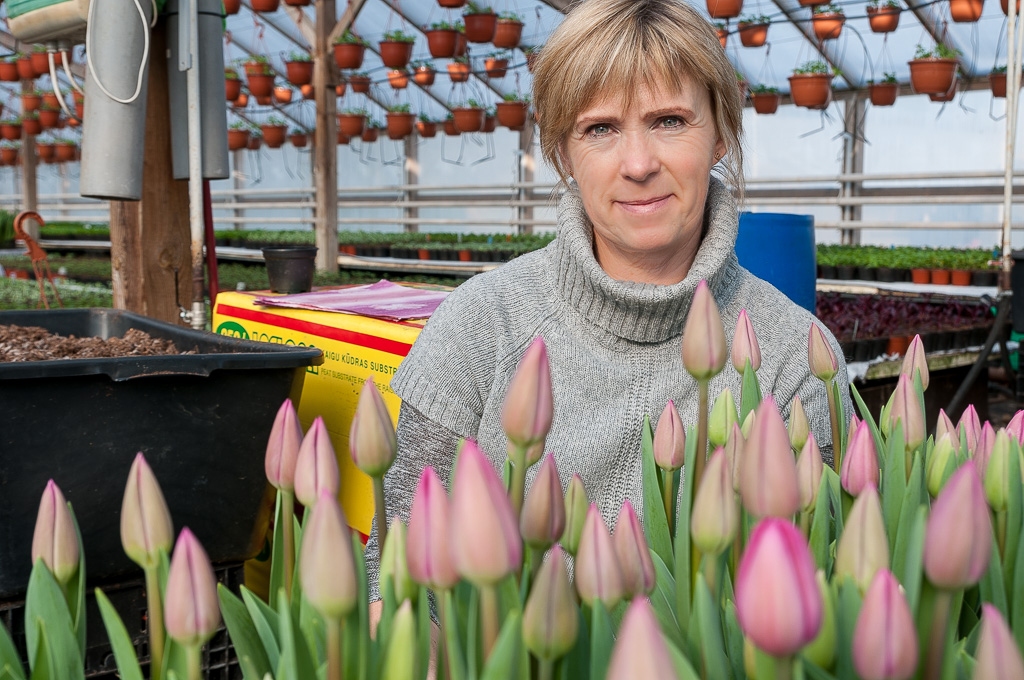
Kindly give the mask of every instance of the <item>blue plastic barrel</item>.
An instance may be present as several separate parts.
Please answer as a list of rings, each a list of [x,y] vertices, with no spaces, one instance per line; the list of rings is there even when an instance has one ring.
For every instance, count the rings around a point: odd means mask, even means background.
[[[813,216],[781,213],[763,213],[741,212],[740,217],[736,251],[740,264],[758,277],[771,283],[797,304],[814,313],[816,304],[816,254]]]

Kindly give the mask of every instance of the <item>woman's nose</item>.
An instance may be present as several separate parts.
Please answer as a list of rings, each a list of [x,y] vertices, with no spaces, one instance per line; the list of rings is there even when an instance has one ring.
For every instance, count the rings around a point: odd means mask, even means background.
[[[661,165],[656,141],[649,135],[642,132],[634,132],[623,136],[623,143],[620,148],[621,157],[620,161],[622,174],[627,178],[636,181],[644,181],[660,169]]]

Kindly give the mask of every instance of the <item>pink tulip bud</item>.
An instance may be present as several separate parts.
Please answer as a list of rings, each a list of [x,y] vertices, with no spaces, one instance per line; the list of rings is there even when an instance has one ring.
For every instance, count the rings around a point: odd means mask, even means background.
[[[800,509],[800,494],[796,466],[785,425],[771,396],[766,396],[757,409],[751,434],[744,447],[740,491],[744,506],[755,518],[774,517],[790,518]]]
[[[682,356],[684,367],[697,381],[705,381],[718,374],[725,365],[727,350],[724,329],[718,307],[706,281],[702,280],[698,285],[692,299],[683,333],[682,346]]]
[[[856,622],[852,644],[853,662],[858,675],[865,680],[907,680],[914,675],[918,661],[918,646],[914,618],[897,580],[888,569],[882,568],[877,572],[868,590]]]
[[[850,420],[847,430],[848,434],[854,432],[859,426],[862,421],[856,414],[852,414]]]
[[[813,510],[817,502],[824,467],[819,448],[816,443],[813,433],[809,433],[807,440],[797,459],[797,472],[801,503],[801,509],[806,512]]]
[[[422,473],[415,492],[412,505],[406,543],[407,560],[411,579],[436,591],[451,589],[459,580],[446,545],[450,523],[449,499],[435,469],[426,466]]]
[[[976,663],[974,667],[973,680],[1018,680],[1024,677],[1024,659],[1013,635],[996,607],[988,603],[983,603],[981,629],[976,654]]]
[[[959,442],[959,435],[957,429],[943,409],[940,409],[936,424],[934,439],[937,441],[945,434],[950,434],[951,438],[955,438]]]
[[[174,539],[173,526],[169,510],[159,485],[143,454],[139,452],[130,469],[122,504],[120,525],[122,545],[129,558],[143,568],[154,567],[159,563],[161,550],[170,553]]]
[[[956,440],[959,441],[961,432],[965,432],[967,445],[969,454],[973,455],[977,448],[982,429],[980,419],[974,406],[971,404],[966,407],[957,426],[957,435]]]
[[[731,356],[733,365],[736,371],[742,375],[747,361],[749,360],[754,371],[759,370],[761,363],[761,352],[753,326],[744,308],[739,314],[733,339]]]
[[[560,543],[570,555],[576,556],[590,504],[586,494],[582,478],[575,473],[569,483],[564,499],[565,517],[566,515],[565,528]]]
[[[889,566],[889,548],[879,495],[874,486],[868,486],[857,497],[845,522],[837,547],[835,566],[835,574],[851,577],[858,585],[862,592],[868,589],[878,571]]]
[[[294,487],[297,499],[307,508],[311,507],[325,490],[332,496],[337,496],[340,488],[340,476],[337,457],[322,417],[317,416],[301,444],[295,469]]]
[[[582,601],[591,606],[597,601],[602,602],[607,609],[611,610],[627,594],[623,576],[612,537],[596,505],[592,503],[588,510],[575,561],[575,585]]]
[[[712,454],[708,462],[694,499],[690,523],[690,532],[694,542],[703,555],[718,555],[728,547],[735,538],[739,523],[738,510],[735,498],[731,472],[724,448],[718,447]]]
[[[801,401],[799,396],[795,396],[791,402],[789,422],[787,428],[791,445],[794,451],[798,452],[802,450],[808,439],[810,432],[810,425]]]
[[[351,426],[349,443],[352,460],[359,469],[371,477],[382,477],[391,466],[397,453],[397,444],[394,426],[391,416],[375,384],[371,375],[364,382]]]
[[[290,399],[286,399],[277,412],[267,445],[265,463],[265,471],[269,482],[277,489],[291,491],[294,487],[294,472],[303,435],[295,409]]]
[[[732,391],[728,388],[724,388],[714,402],[708,420],[708,440],[713,448],[725,445],[733,425],[738,424],[739,417]]]
[[[520,531],[524,542],[532,548],[543,551],[558,541],[564,532],[566,523],[565,508],[560,480],[553,455],[549,453],[544,458],[525,499],[520,518]]]
[[[976,584],[986,572],[991,557],[992,527],[983,487],[974,462],[969,459],[949,480],[933,504],[927,524],[923,558],[925,573],[932,584],[939,588],[952,590],[965,588]]]
[[[674,680],[678,677],[660,627],[651,605],[645,597],[635,597],[627,609],[622,621],[609,664],[605,680]]]
[[[731,477],[734,491],[738,494],[740,492],[741,474],[743,458],[743,448],[746,443],[740,427],[738,424],[734,425],[724,448],[726,458],[728,466],[731,472]],[[748,415],[752,417],[754,411]]]
[[[880,476],[880,469],[873,439],[867,423],[861,422],[853,433],[848,442],[846,452],[842,460],[840,475],[842,487],[853,496],[857,496],[867,487],[878,487]]]
[[[832,380],[838,371],[838,361],[833,350],[824,333],[817,323],[812,323],[809,330],[808,349],[808,359],[811,374],[825,382]]]
[[[522,623],[523,639],[528,649],[540,660],[553,661],[568,653],[574,647],[578,634],[578,612],[574,593],[568,576],[563,549],[556,545],[548,552],[544,561],[537,573],[524,609]]]
[[[627,498],[621,507],[613,537],[613,541],[627,596],[648,595],[653,591],[655,584],[655,569],[643,530],[632,505]]]
[[[449,542],[452,560],[456,570],[462,577],[478,586],[495,584],[520,566],[522,559],[522,545],[514,512],[508,496],[492,465],[472,440],[465,440],[456,464],[450,512]]]
[[[31,549],[31,555],[33,566],[41,559],[59,583],[66,585],[77,572],[79,567],[80,548],[74,522],[68,504],[56,483],[51,479],[47,484],[42,495],[36,521]]]
[[[815,577],[815,565],[806,540],[788,520],[769,518],[761,521],[753,530],[746,550],[740,560],[735,583],[735,601],[738,620],[742,630],[764,652],[777,657],[793,656],[816,637],[822,625],[824,604]]]
[[[168,573],[165,595],[165,625],[168,635],[176,642],[186,647],[202,645],[212,637],[219,627],[221,620],[215,575],[207,553],[191,531],[183,527],[176,542]]]
[[[351,532],[343,511],[336,497],[324,491],[314,504],[302,537],[299,564],[299,574],[303,595],[317,612],[326,618],[337,620],[346,617],[356,606],[358,593],[357,580]]]
[[[653,440],[653,451],[656,464],[663,470],[673,471],[682,467],[685,460],[685,429],[673,401],[669,399],[658,421]]]
[[[543,338],[536,337],[524,354],[509,385],[506,393],[501,416],[501,424],[510,442],[522,448],[527,448],[545,440],[553,419],[553,398],[549,364],[546,347]]]
[[[923,389],[927,390],[929,383],[929,370],[926,355],[920,335],[915,335],[909,346],[907,351],[904,356],[901,368],[901,374],[908,377],[913,387],[915,373],[919,373]]]
[[[1016,439],[1019,444],[1024,444],[1024,410],[1018,410],[1005,428],[1008,434]]]
[[[910,380],[906,375],[900,375],[889,412],[890,424],[890,432],[894,429],[897,422],[902,422],[905,450],[909,452],[918,448],[924,441],[926,436],[924,416],[922,405]]]
[[[978,440],[978,443],[973,455],[975,461],[978,468],[979,475],[984,478],[995,440],[996,432],[989,421],[985,421],[982,426]]]

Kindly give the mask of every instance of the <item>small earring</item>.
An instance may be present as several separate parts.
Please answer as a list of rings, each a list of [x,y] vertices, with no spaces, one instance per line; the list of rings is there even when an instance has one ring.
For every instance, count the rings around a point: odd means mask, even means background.
[[[718,153],[716,153],[714,157],[714,158],[716,162],[720,160],[722,156],[722,154]]]

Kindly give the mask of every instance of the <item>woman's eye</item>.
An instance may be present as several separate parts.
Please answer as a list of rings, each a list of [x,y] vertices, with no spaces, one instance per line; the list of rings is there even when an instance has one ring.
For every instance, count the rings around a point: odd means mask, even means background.
[[[586,134],[593,136],[601,136],[605,135],[609,133],[611,129],[609,125],[605,124],[596,124],[589,127]]]
[[[682,127],[685,123],[682,118],[674,116],[670,116],[662,119],[661,123],[664,128],[677,128]]]

